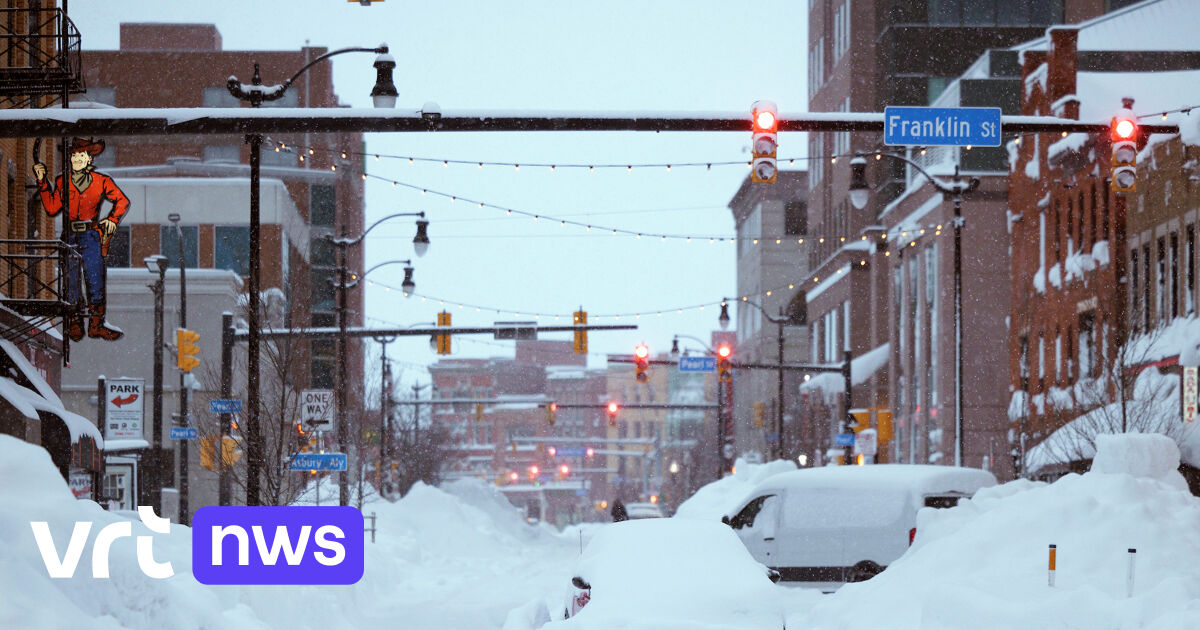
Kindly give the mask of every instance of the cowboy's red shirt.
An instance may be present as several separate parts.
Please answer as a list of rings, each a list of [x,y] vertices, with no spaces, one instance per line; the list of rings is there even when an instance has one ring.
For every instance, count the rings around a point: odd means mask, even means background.
[[[128,209],[130,201],[109,176],[93,171],[91,183],[83,192],[73,186],[69,198],[68,221],[91,221],[97,218],[103,200],[109,200],[115,205],[106,218],[118,223]],[[62,195],[63,178],[61,174],[56,180],[56,188],[51,192],[47,179],[42,179],[39,183],[39,190],[42,204],[48,214],[54,217],[62,208]]]

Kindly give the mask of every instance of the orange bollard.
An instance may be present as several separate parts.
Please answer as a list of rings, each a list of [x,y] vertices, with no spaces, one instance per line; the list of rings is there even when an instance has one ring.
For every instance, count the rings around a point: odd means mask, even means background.
[[[1056,545],[1050,543],[1049,548],[1048,575],[1048,583],[1050,587],[1055,587],[1056,556]]]

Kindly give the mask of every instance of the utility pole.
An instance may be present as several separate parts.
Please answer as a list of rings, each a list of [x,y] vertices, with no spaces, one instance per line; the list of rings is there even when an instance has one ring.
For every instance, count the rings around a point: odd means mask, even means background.
[[[233,314],[227,311],[222,313],[221,385],[221,399],[229,400],[232,396],[232,374],[233,328]],[[219,505],[226,506],[231,505],[232,483],[232,474],[225,461],[224,454],[224,447],[226,439],[230,437],[232,417],[229,413],[222,413],[220,421],[220,445],[215,449],[218,454],[219,468]]]
[[[149,270],[158,275],[157,280],[149,286],[154,294],[154,351],[152,417],[153,427],[153,441],[147,468],[145,485],[150,496],[146,497],[158,514],[162,514],[161,492],[164,476],[163,472],[164,463],[162,443],[163,425],[163,371],[164,333],[163,329],[165,282],[165,275],[169,262],[165,256],[155,255],[144,258],[144,262]]]

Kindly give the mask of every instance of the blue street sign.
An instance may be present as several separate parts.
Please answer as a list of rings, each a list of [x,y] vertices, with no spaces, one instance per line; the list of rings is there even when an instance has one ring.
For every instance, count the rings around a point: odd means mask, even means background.
[[[885,107],[884,118],[885,133],[884,144],[890,146],[974,146],[997,147],[1001,142],[1001,108],[979,108],[972,107],[960,108],[905,107]]]
[[[769,443],[773,443],[779,440],[779,433],[766,433],[765,436],[765,440]]]
[[[555,447],[555,455],[562,457],[581,457],[586,455],[586,448],[582,447]]]
[[[346,471],[348,467],[347,456],[342,453],[326,453],[322,454],[308,453],[295,454],[290,463],[290,470],[295,471]]]
[[[575,495],[578,496],[583,497],[588,495],[588,490],[583,488],[579,488],[575,490]]]
[[[219,413],[242,413],[242,401],[235,399],[214,399],[209,401],[209,407],[210,413],[218,414]]]
[[[855,433],[841,433],[836,436],[835,445],[841,447],[853,446],[855,441]]]
[[[715,372],[716,368],[716,357],[701,357],[681,356],[679,359],[679,372]]]
[[[194,427],[170,427],[169,435],[170,439],[196,439],[198,436],[198,430]]]

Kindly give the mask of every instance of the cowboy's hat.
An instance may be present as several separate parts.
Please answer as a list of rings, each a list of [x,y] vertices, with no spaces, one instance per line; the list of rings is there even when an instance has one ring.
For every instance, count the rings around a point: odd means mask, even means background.
[[[72,139],[68,149],[68,153],[86,152],[93,156],[97,156],[105,150],[105,144],[104,140],[85,139],[76,137]]]

